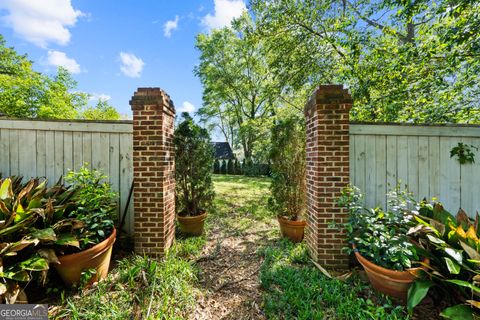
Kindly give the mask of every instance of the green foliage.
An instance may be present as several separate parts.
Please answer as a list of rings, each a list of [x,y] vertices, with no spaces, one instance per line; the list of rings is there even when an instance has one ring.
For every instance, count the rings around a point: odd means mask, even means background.
[[[227,173],[233,175],[235,173],[234,170],[234,163],[232,159],[229,159],[227,163]]]
[[[33,62],[29,61],[26,55],[20,55],[12,48],[7,47],[4,39],[0,34],[0,111],[10,117],[21,118],[42,118],[73,119],[77,118],[92,119],[119,119],[118,112],[112,107],[101,102],[95,107],[88,107],[88,94],[76,91],[77,84],[67,70],[60,67],[55,75],[49,76],[33,70]]]
[[[471,305],[462,307],[458,306],[449,308],[441,313],[448,319],[461,319],[467,310],[471,319],[472,315],[479,316],[478,307],[480,303],[478,296],[480,292],[480,245],[479,218],[478,214],[473,222],[461,208],[455,217],[445,210],[440,204],[423,201],[420,205],[420,215],[415,217],[417,224],[410,232],[417,240],[421,248],[430,259],[430,264],[423,281],[429,280],[431,284],[435,284],[453,294],[451,296],[456,298],[458,303]]]
[[[416,251],[416,247],[411,243],[408,232],[413,223],[413,218],[409,207],[414,203],[412,195],[398,187],[388,194],[388,205],[386,211],[379,208],[366,208],[362,207],[363,199],[359,189],[353,186],[348,186],[342,191],[342,195],[339,200],[339,205],[347,208],[349,212],[348,222],[342,225],[347,230],[347,237],[350,243],[355,245],[360,254],[371,262],[389,269],[402,270],[412,267],[412,263],[420,259]]]
[[[211,171],[214,161],[212,146],[210,142],[210,138],[207,130],[195,124],[192,118],[186,113],[182,113],[183,121],[179,124],[175,130],[174,140],[175,148],[176,192],[176,204],[177,212],[181,215],[189,215],[193,216],[201,214],[209,207],[214,197],[213,186],[211,176]]]
[[[304,101],[319,83],[345,83],[352,93],[355,103],[350,115],[354,120],[439,123],[452,122],[479,123],[480,119],[479,102],[480,89],[478,74],[480,67],[478,56],[480,50],[478,32],[480,25],[480,6],[474,1],[425,0],[417,1],[390,0],[384,1],[366,1],[362,0],[340,1],[281,0],[277,1],[253,0],[252,5],[252,15],[257,23],[255,32],[262,36],[262,41],[269,50],[269,68],[277,78],[282,79],[284,88],[306,93]]]
[[[306,209],[306,156],[305,145],[306,141],[305,132],[305,123],[299,118],[291,118],[278,121],[272,129],[270,154],[272,177],[271,191],[272,197],[270,201],[272,211],[278,215],[285,216],[293,220],[298,220],[304,213]]]
[[[83,250],[101,242],[110,235],[114,227],[114,221],[118,199],[118,194],[112,191],[110,184],[106,182],[107,177],[97,170],[88,168],[88,164],[84,164],[77,172],[70,170],[64,180],[78,190],[76,198],[76,209],[70,213],[70,216],[75,218],[83,222],[84,227],[78,230],[78,233],[82,235],[81,239],[80,248]]]
[[[44,286],[48,277],[49,264],[58,262],[58,255],[80,251],[92,245],[100,242],[110,235],[113,225],[111,214],[115,207],[115,194],[111,192],[108,185],[100,182],[104,177],[96,171],[90,171],[84,167],[77,173],[70,172],[67,179],[74,184],[67,187],[59,181],[53,187],[47,187],[47,180],[31,179],[24,184],[21,177],[11,177],[0,180],[0,263],[3,267],[0,271],[0,298],[12,304],[15,300],[18,292],[31,281],[37,281],[40,286]]]
[[[220,172],[220,163],[218,159],[215,159],[213,169],[213,173],[215,174],[219,174]]]
[[[222,174],[227,174],[227,164],[225,160],[223,160],[221,161],[220,172]]]
[[[264,143],[268,142],[269,128],[273,122],[274,104],[279,98],[280,94],[279,79],[274,79],[268,67],[267,59],[268,53],[260,38],[253,34],[252,30],[254,23],[248,15],[244,15],[230,28],[214,29],[208,34],[199,34],[196,39],[196,46],[200,53],[200,62],[194,73],[201,79],[203,87],[203,105],[198,112],[203,121],[213,122],[221,131],[225,135],[226,141],[232,141],[232,147],[241,146],[246,159],[261,161],[261,154],[265,152]]]
[[[80,118],[88,120],[120,120],[120,115],[118,111],[105,100],[99,100],[94,107],[88,106],[83,109],[80,114]]]
[[[62,302],[62,306],[49,315],[52,319],[163,319],[183,319],[187,317],[195,303],[196,291],[194,284],[196,277],[196,270],[189,261],[177,257],[174,253],[169,253],[165,259],[160,262],[147,257],[136,256],[119,260],[118,265],[109,275],[107,279],[98,283],[95,287],[80,295],[74,295],[70,296]],[[177,243],[172,250],[176,251],[178,246],[183,246]]]
[[[472,145],[468,145],[461,142],[459,142],[458,145],[453,148],[450,152],[450,156],[451,158],[455,156],[456,156],[460,164],[473,163],[475,162],[475,155],[472,150],[473,149],[477,150],[478,152],[478,148]]]
[[[239,159],[235,159],[234,166],[234,173],[235,175],[239,175],[243,174],[241,164],[238,160]]]
[[[265,292],[263,296],[263,309],[268,319],[385,319],[404,319],[408,318],[403,307],[394,305],[384,298],[378,298],[379,305],[374,304],[369,296],[364,293],[364,288],[358,281],[352,280],[345,282],[335,279],[329,279],[310,263],[306,247],[303,243],[295,245],[288,241],[280,241],[266,248],[261,253],[265,259],[260,271],[260,279]]]
[[[14,303],[18,293],[30,280],[45,284],[50,263],[58,263],[57,255],[58,249],[64,246],[79,246],[78,240],[74,239],[67,243],[60,242],[62,238],[69,235],[72,231],[82,227],[82,222],[74,218],[68,218],[69,214],[75,209],[75,190],[64,186],[59,182],[51,188],[47,188],[47,180],[32,179],[22,184],[22,177],[10,177],[0,180],[0,263],[0,299],[9,303]]]

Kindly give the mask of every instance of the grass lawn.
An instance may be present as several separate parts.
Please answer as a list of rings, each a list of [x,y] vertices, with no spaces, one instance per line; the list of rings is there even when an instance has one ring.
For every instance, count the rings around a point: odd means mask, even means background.
[[[355,274],[346,281],[327,278],[310,262],[305,244],[294,244],[280,239],[275,215],[268,211],[269,178],[214,175],[216,197],[213,209],[209,210],[205,235],[197,238],[185,238],[178,234],[176,242],[163,261],[156,261],[146,257],[130,255],[117,261],[107,280],[101,282],[94,287],[81,291],[69,291],[62,293],[56,306],[51,308],[51,318],[92,319],[186,319],[195,317],[200,300],[208,304],[208,297],[220,302],[235,293],[235,285],[227,291],[206,289],[205,274],[211,265],[223,260],[228,263],[229,256],[220,256],[211,262],[200,262],[199,258],[212,253],[214,246],[213,242],[220,238],[233,240],[225,243],[243,243],[233,241],[248,239],[253,233],[256,237],[253,248],[249,242],[248,258],[258,264],[257,272],[246,281],[256,285],[257,299],[247,307],[235,306],[229,318],[237,318],[248,312],[256,315],[249,318],[270,319],[403,319],[408,318],[403,307],[394,306],[389,300],[374,294]],[[227,268],[235,273],[237,262]],[[229,282],[222,282],[217,288],[224,286]],[[254,303],[257,311],[252,313]]]

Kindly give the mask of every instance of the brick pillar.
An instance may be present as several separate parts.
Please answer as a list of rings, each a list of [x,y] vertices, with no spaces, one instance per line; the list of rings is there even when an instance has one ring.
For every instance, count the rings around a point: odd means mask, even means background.
[[[175,222],[175,200],[174,149],[173,142],[175,110],[173,103],[165,92],[158,88],[139,88],[134,94],[130,102],[133,113],[133,155],[134,189],[133,193],[134,207],[134,228],[135,252],[139,254],[145,254],[156,257],[163,256],[174,240]]]
[[[347,213],[344,209],[338,207],[337,201],[342,189],[349,181],[349,111],[352,105],[352,99],[347,90],[341,85],[321,85],[313,95],[305,108],[305,113],[307,128],[307,141],[306,145],[307,157],[307,220],[306,241],[312,258],[322,265],[335,268],[344,268],[348,266],[348,257],[341,251],[346,244],[344,231],[335,228],[329,228],[329,224],[334,221],[338,223],[346,221]]]

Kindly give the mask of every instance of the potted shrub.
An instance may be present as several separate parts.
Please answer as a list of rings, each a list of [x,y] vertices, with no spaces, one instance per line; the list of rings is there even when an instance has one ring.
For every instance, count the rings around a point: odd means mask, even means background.
[[[280,121],[272,129],[270,158],[271,164],[271,192],[272,196],[269,200],[270,209],[277,215],[282,236],[290,239],[295,242],[299,242],[303,240],[306,222],[303,218],[306,208],[306,177],[305,130],[303,120],[295,117],[290,117]]]
[[[213,185],[211,177],[211,170],[214,160],[214,153],[210,142],[210,138],[207,130],[195,124],[193,120],[188,113],[182,113],[183,121],[176,127],[174,139],[175,148],[176,182],[176,204],[177,218],[180,228],[184,233],[192,235],[200,235],[202,234],[207,213],[206,211],[210,206],[214,196]]]
[[[111,190],[111,186],[105,181],[106,177],[96,170],[89,170],[85,165],[77,172],[70,171],[65,178],[66,182],[76,189],[75,200],[76,208],[68,214],[68,217],[80,221],[81,227],[75,229],[70,236],[70,245],[57,248],[59,263],[54,265],[62,280],[69,285],[77,283],[82,279],[82,273],[90,273],[89,284],[106,277],[108,272],[112,250],[116,237],[116,230],[114,226],[114,219],[117,203],[117,194]]]
[[[418,277],[421,269],[425,270],[424,265],[428,264],[428,258],[419,263],[420,258],[418,248],[409,235],[410,228],[415,224],[413,218],[416,214],[408,208],[413,202],[410,195],[406,191],[402,191],[398,188],[388,194],[388,205],[386,211],[379,208],[366,208],[362,206],[363,198],[358,188],[349,186],[345,188],[339,201],[340,205],[349,208],[349,221],[343,225],[347,232],[347,237],[358,261],[363,267],[373,287],[386,294],[405,302],[407,298],[407,292],[411,285]]]

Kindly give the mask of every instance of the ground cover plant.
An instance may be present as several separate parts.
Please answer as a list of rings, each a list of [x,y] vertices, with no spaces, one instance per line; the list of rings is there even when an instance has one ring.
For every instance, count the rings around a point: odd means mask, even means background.
[[[265,290],[263,297],[263,309],[268,319],[397,319],[404,319],[409,318],[404,307],[395,305],[388,299],[374,294],[367,286],[354,276],[346,281],[328,278],[310,262],[305,244],[294,244],[286,240],[282,240],[262,249],[261,253],[265,260],[261,269],[260,278],[262,286]]]
[[[129,256],[118,261],[115,269],[110,272],[108,278],[90,289],[79,291],[67,291],[63,293],[56,306],[50,309],[50,315],[52,319],[144,319],[185,319],[194,307],[198,291],[194,285],[197,275],[197,270],[191,259],[198,255],[204,244],[204,238],[189,238],[177,241],[164,260],[160,261],[146,257],[135,255]]]

